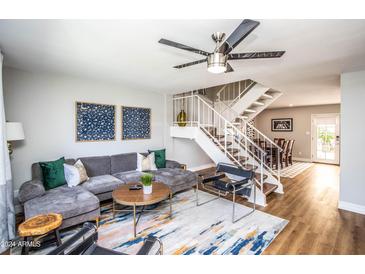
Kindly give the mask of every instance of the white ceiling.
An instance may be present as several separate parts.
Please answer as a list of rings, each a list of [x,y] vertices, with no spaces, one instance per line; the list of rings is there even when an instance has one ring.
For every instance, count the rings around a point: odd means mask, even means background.
[[[106,21],[64,20],[0,20],[0,46],[5,54],[5,65],[29,71],[52,72],[118,83],[126,87],[138,90],[168,93],[175,93],[212,86],[249,78],[285,93],[273,106],[278,107],[319,104],[340,103],[340,73],[365,69],[365,20],[260,20],[260,26],[243,41],[233,52],[241,52],[279,50],[286,50],[286,54],[280,59],[230,61],[235,72],[226,74],[216,75],[208,73],[204,63],[180,70],[173,69],[172,66],[200,59],[200,55],[161,45],[157,42],[161,37],[212,52],[215,46],[210,37],[214,31],[232,32],[242,20],[110,20]]]

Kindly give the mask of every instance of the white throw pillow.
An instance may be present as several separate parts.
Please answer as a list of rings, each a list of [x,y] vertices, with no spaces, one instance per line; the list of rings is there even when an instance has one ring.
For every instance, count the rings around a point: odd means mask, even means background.
[[[73,165],[64,164],[64,172],[66,181],[69,187],[73,187],[76,186],[89,179],[87,175],[86,171],[81,161],[79,160]]]
[[[157,168],[155,162],[155,153],[153,152],[146,156],[146,157],[141,154],[137,153],[137,167],[136,171],[144,171],[153,170],[157,170]]]

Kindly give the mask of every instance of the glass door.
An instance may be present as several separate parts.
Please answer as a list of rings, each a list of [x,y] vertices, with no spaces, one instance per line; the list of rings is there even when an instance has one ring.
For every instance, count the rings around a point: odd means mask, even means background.
[[[339,164],[339,114],[317,114],[312,116],[312,161],[318,162],[335,164]]]

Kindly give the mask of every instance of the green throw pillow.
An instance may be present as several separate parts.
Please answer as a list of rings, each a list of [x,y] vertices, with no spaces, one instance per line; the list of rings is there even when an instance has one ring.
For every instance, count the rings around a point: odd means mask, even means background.
[[[160,149],[162,150],[151,150],[147,151],[150,153],[154,152],[155,154],[155,163],[157,168],[165,168],[166,166],[166,160],[165,149]]]
[[[63,163],[64,165],[65,161],[64,157],[61,158],[55,161],[45,162],[41,162],[39,163],[42,170],[43,178],[43,183],[46,190],[52,189],[62,185],[66,184],[66,182],[64,172],[64,168]]]

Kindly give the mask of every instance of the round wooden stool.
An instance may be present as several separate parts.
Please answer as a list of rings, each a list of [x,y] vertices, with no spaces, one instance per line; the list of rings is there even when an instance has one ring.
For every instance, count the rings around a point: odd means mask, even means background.
[[[22,254],[28,255],[29,253],[30,240],[35,237],[42,237],[48,234],[53,231],[58,245],[58,247],[61,243],[60,237],[58,229],[62,223],[62,214],[51,213],[46,215],[38,215],[28,219],[19,225],[18,230],[19,236],[24,237],[25,243],[22,250]]]

